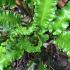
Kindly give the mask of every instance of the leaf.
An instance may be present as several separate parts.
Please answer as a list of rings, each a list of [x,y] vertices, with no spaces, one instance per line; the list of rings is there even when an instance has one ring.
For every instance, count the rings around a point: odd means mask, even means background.
[[[33,53],[36,52],[41,52],[42,41],[40,40],[39,39],[38,44],[39,45],[35,46],[31,43],[27,37],[24,38],[20,40],[19,41],[18,45],[23,47],[26,51],[30,53],[33,52]]]
[[[8,66],[6,65],[10,65],[11,62],[16,59],[16,60],[22,57],[22,56],[24,52],[24,47],[23,49],[20,45],[20,47],[15,44],[13,40],[12,42],[10,39],[5,42],[1,44],[0,49],[0,57],[1,55],[0,60],[0,66],[3,68]],[[19,50],[19,51],[18,52],[18,50]],[[20,56],[20,54],[21,54],[21,55]]]
[[[34,16],[34,20],[33,23],[37,24],[41,31],[45,31],[44,30],[46,31],[50,21],[52,21],[55,16],[55,13],[57,0],[37,0],[34,2],[35,6],[34,12],[35,12]]]
[[[70,31],[64,31],[64,32],[60,34],[56,40],[54,41],[54,45],[55,43],[61,50],[62,48],[64,52],[68,52],[67,53],[70,57]]]
[[[70,7],[69,9],[70,5],[70,0],[65,7],[61,9],[58,9],[58,11],[56,15],[57,16],[55,20],[56,21],[51,22],[51,24],[49,25],[49,29],[52,33],[53,32],[54,35],[58,35],[59,34],[65,30],[67,30],[65,29],[69,26],[70,16]],[[51,27],[51,31],[50,29]]]
[[[15,0],[0,0],[0,6],[7,5],[11,6],[15,4]]]

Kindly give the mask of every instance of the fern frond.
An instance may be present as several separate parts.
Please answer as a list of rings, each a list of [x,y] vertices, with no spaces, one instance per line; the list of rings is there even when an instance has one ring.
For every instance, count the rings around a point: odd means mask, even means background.
[[[11,35],[17,36],[18,34],[23,35],[29,35],[38,29],[36,29],[36,24],[32,24],[28,27],[25,27],[21,25],[21,15],[20,15],[16,13],[12,13],[14,12],[4,10],[0,10],[0,17],[1,15],[0,20],[0,26],[4,28],[6,30],[8,30]]]
[[[0,6],[6,6],[4,5],[10,6],[15,5],[15,0],[0,0]]]
[[[55,16],[55,13],[57,0],[36,0],[35,3],[35,8],[34,13],[35,11],[34,19],[34,23],[38,25],[39,26],[41,31],[42,31],[46,30],[50,21],[52,21]]]
[[[55,35],[59,34],[63,31],[69,26],[70,16],[70,0],[65,7],[61,9],[58,10],[56,19],[54,20],[56,21],[51,22],[51,23],[49,30],[50,28],[54,35]]]
[[[20,20],[20,15],[17,14],[10,11],[0,10],[0,27],[4,28],[4,29],[9,31],[14,28],[20,25],[21,19]]]
[[[31,35],[34,31],[38,30],[36,29],[36,25],[34,24],[33,24],[32,25],[27,28],[28,27],[19,26],[15,29],[13,29],[10,33],[11,38],[12,37],[16,37],[18,35]]]
[[[5,24],[3,25],[8,24],[10,25],[11,24],[17,25],[15,24],[20,23],[20,16],[17,14],[7,10],[8,11],[4,10],[0,10],[0,24]]]
[[[20,46],[15,45],[15,43],[13,43],[17,41],[11,41],[9,38],[6,42],[1,43],[0,50],[0,55],[1,53],[0,58],[0,66],[3,70],[4,67],[8,67],[6,66],[9,65],[12,61],[16,59],[16,60],[21,58],[24,52],[24,48],[19,45]],[[19,51],[18,52],[18,50],[19,50]],[[17,54],[18,54],[18,55],[17,56]],[[20,54],[21,54],[21,55],[20,56]]]
[[[58,36],[58,38],[54,41],[54,45],[55,43],[61,50],[62,48],[64,52],[68,52],[67,53],[70,57],[70,31],[64,31],[63,33]]]
[[[20,39],[18,45],[23,47],[25,51],[29,52],[29,53],[33,52],[31,53],[37,52],[41,52],[42,41],[40,40],[39,40],[37,45],[36,46],[32,43],[30,41],[28,38],[29,37],[24,37],[26,38],[22,38],[21,41]]]

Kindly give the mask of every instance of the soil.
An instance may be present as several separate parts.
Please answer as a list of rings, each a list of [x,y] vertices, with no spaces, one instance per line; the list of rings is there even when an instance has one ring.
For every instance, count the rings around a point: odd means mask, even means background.
[[[65,53],[60,53],[58,59],[57,57],[58,60],[55,59],[53,64],[52,62],[50,65],[51,66],[50,70],[70,70],[70,62],[69,64],[67,55],[63,54]],[[20,59],[13,62],[12,63],[12,70],[27,70],[26,67],[28,61],[30,60],[40,58],[36,56],[35,56],[32,54],[26,54],[25,56]],[[38,70],[38,68],[37,68],[33,70]],[[50,61],[53,62],[53,60]],[[48,68],[48,67],[47,66],[47,68]]]

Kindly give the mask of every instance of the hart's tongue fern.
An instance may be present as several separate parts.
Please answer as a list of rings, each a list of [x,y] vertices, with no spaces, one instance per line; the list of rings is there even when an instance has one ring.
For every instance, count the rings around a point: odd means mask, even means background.
[[[70,50],[69,46],[70,48],[69,42],[70,36],[69,38],[70,34],[70,33],[69,29],[67,32],[65,31],[69,24],[70,18],[70,2],[68,2],[66,6],[62,9],[57,9],[56,6],[58,0],[36,0],[32,1],[32,0],[30,1],[34,2],[34,14],[33,21],[29,24],[26,26],[22,26],[21,23],[22,23],[21,20],[21,14],[13,12],[9,10],[3,10],[5,9],[1,6],[5,6],[4,5],[9,7],[10,6],[16,5],[15,4],[15,0],[0,0],[0,26],[2,29],[2,31],[6,32],[8,36],[7,39],[0,42],[0,70],[3,70],[3,68],[10,64],[13,60],[18,59],[21,57],[24,52],[25,51],[29,52],[28,53],[41,52],[41,47],[42,47],[44,42],[46,42],[49,38],[50,40],[49,35],[46,35],[45,32],[48,31],[54,35],[58,36],[57,37],[54,41],[53,43],[61,49],[62,49],[68,53],[69,56],[70,54],[69,55],[70,51]],[[3,37],[2,35],[0,38]]]

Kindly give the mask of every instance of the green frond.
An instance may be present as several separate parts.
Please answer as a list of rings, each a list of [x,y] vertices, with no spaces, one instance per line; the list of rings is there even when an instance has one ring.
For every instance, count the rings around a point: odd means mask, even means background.
[[[26,38],[21,39],[18,44],[18,45],[23,47],[24,49],[25,50],[30,53],[33,52],[31,53],[37,52],[41,52],[42,41],[40,40],[39,40],[37,45],[36,46],[32,43],[30,41],[28,38],[29,37],[24,37]]]
[[[56,15],[58,16],[56,17],[55,21],[51,22],[50,28],[49,28],[52,33],[53,31],[54,36],[55,35],[59,34],[63,31],[69,26],[70,16],[70,0],[65,7],[61,9],[59,9]]]
[[[0,0],[0,6],[10,6],[15,5],[15,0]]]
[[[42,31],[46,30],[48,26],[50,21],[52,21],[55,16],[55,13],[57,0],[37,0],[34,2],[35,6],[34,13],[35,11],[34,18],[34,23],[38,25],[39,26],[41,31]]]
[[[64,32],[60,34],[56,40],[55,39],[54,44],[56,44],[56,46],[58,46],[61,50],[62,48],[64,52],[68,52],[67,53],[70,57],[70,31],[64,31]]]
[[[0,10],[0,26],[4,27],[2,28],[13,28],[18,26],[19,24],[20,26],[21,18],[20,20],[20,15],[12,12],[10,11]],[[8,29],[8,30],[9,30],[10,29]]]
[[[1,23],[6,24],[12,24],[17,25],[15,24],[20,23],[20,15],[16,13],[10,12],[12,11],[4,10],[0,10],[0,25]]]
[[[30,25],[32,26],[27,27],[19,26],[16,28],[12,30],[11,31],[10,33],[11,37],[16,37],[18,35],[31,35],[34,31],[38,30],[36,29],[36,25],[34,24]]]
[[[24,48],[23,48],[19,45],[20,46],[15,45],[15,42],[14,44],[15,41],[11,41],[9,38],[8,40],[2,43],[1,42],[0,51],[0,55],[1,53],[0,58],[0,66],[3,70],[3,68],[8,66],[6,65],[10,65],[11,62],[16,59],[16,60],[21,58],[24,52]],[[18,50],[19,50],[19,51],[18,52]],[[18,55],[17,56],[17,54],[18,54]],[[20,54],[21,54],[21,55],[20,56]]]

